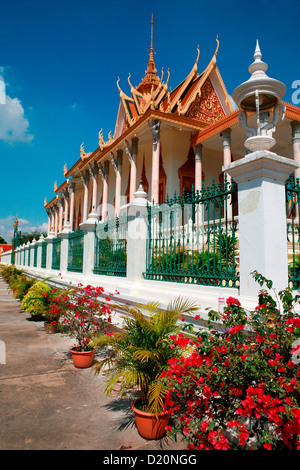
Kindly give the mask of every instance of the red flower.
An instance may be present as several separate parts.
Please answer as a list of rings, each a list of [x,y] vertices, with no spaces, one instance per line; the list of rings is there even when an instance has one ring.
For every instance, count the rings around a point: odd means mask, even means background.
[[[271,444],[269,443],[265,443],[263,446],[265,449],[270,450],[271,450]]]
[[[228,297],[226,301],[227,305],[236,305],[240,306],[241,305],[238,299],[232,297]]]

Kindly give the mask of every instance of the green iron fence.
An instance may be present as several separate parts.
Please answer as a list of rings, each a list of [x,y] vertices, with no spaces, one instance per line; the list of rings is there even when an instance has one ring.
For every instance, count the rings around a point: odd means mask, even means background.
[[[35,244],[33,248],[33,256],[34,254],[33,265],[35,267],[37,267],[37,248],[38,248],[36,244]]]
[[[299,179],[295,179],[292,174],[286,183],[287,214],[287,231],[288,253],[289,272],[288,270],[290,288],[291,287],[295,289],[300,289],[300,241],[299,222],[300,196],[299,198],[300,190],[300,186]]]
[[[126,277],[127,269],[127,235],[128,221],[127,216],[115,218],[99,224],[96,226],[95,239],[95,249],[94,272],[96,274],[101,274],[105,275]]]
[[[75,272],[82,272],[83,268],[83,257],[84,237],[84,233],[82,230],[78,230],[69,234],[68,239],[68,263],[67,270]]]
[[[61,238],[59,237],[55,237],[57,238],[53,238],[53,242],[52,261],[52,269],[57,270],[61,269],[60,268],[60,264],[61,246]]]
[[[47,242],[43,241],[41,247],[41,268],[46,268],[46,264],[47,250]]]
[[[147,266],[144,275],[146,279],[216,286],[237,287],[239,283],[238,262],[237,217],[234,217],[237,200],[237,188],[235,182],[228,182],[226,175],[223,183],[215,184],[214,179],[211,186],[196,192],[193,190],[180,196],[175,196],[171,199],[167,199],[164,203],[156,205],[148,205],[149,236],[147,244]]]

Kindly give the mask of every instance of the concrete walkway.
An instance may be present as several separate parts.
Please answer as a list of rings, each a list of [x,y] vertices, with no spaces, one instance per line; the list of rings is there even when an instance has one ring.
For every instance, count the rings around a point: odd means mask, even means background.
[[[104,397],[102,377],[96,377],[91,369],[75,369],[68,349],[75,343],[73,339],[59,333],[50,335],[45,333],[43,322],[31,321],[29,315],[21,310],[19,301],[14,299],[5,282],[0,277],[0,450],[146,450],[168,451],[185,449],[185,445],[174,443],[171,439],[164,438],[158,441],[147,441],[138,434],[130,406],[131,399],[121,399],[116,396]]]

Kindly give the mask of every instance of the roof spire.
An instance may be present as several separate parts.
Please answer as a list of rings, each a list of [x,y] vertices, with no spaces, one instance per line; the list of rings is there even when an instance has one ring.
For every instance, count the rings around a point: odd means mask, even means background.
[[[147,69],[145,72],[145,76],[142,81],[136,89],[143,94],[146,99],[146,94],[150,99],[151,90],[152,86],[154,89],[159,85],[160,81],[157,75],[157,71],[155,65],[154,59],[153,36],[153,14],[152,12],[151,23],[151,38],[150,47],[149,60],[147,65]]]
[[[153,14],[152,12],[151,25],[151,37],[150,52],[149,56],[150,60],[154,61],[153,56]]]
[[[153,14],[152,12],[151,25],[151,38],[150,47],[149,60],[148,62],[146,74],[148,73],[156,75],[157,71],[155,67],[154,58],[153,39]]]

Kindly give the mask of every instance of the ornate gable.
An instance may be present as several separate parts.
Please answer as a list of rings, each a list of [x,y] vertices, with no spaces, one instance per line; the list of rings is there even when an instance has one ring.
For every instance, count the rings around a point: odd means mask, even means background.
[[[209,78],[207,78],[201,88],[201,93],[197,95],[195,99],[189,107],[187,112],[184,116],[191,118],[204,122],[208,124],[211,124],[216,122],[225,116],[224,111],[220,103],[216,93]]]

